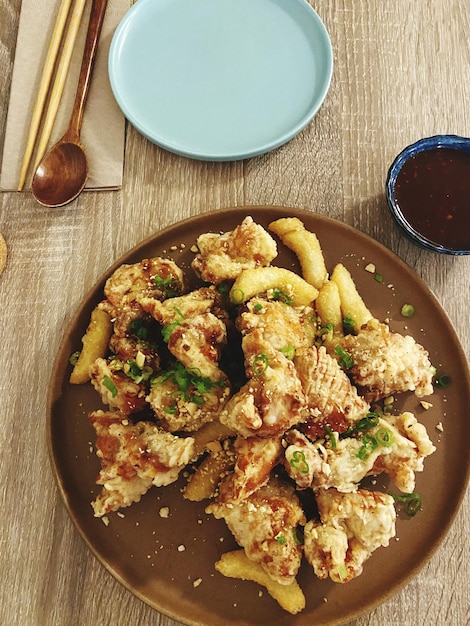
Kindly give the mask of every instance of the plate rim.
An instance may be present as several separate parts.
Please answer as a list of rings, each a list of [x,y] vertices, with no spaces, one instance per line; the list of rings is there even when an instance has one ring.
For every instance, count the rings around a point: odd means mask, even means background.
[[[140,12],[147,10],[147,5],[156,11],[153,0],[138,0],[125,14],[112,36],[108,57],[108,75],[112,92],[119,107],[128,121],[135,127],[137,131],[153,143],[168,151],[184,157],[205,161],[234,161],[246,159],[265,154],[283,145],[292,139],[304,129],[313,119],[321,107],[329,91],[333,74],[334,58],[332,42],[325,24],[319,14],[307,0],[288,0],[304,8],[314,24],[325,55],[320,63],[322,79],[321,88],[316,91],[306,114],[294,123],[289,125],[289,129],[278,135],[273,139],[255,147],[233,150],[228,149],[215,153],[203,148],[197,149],[183,146],[159,136],[159,132],[153,132],[139,121],[139,115],[135,113],[136,109],[128,106],[123,97],[123,91],[118,84],[118,61],[119,51],[127,32]],[[266,0],[273,3],[278,0]],[[181,0],[170,0],[176,2]]]
[[[153,242],[170,234],[175,228],[182,229],[190,223],[203,223],[207,218],[229,216],[233,214],[247,215],[251,214],[256,222],[256,213],[274,212],[273,219],[282,216],[308,216],[326,225],[330,224],[352,234],[377,247],[394,263],[411,276],[444,319],[448,329],[453,335],[459,358],[464,368],[463,377],[470,391],[470,370],[468,361],[452,321],[432,291],[417,273],[395,253],[380,242],[357,228],[333,218],[300,208],[275,205],[244,205],[207,211],[185,218],[147,236],[120,256],[95,282],[82,298],[80,304],[67,324],[55,358],[47,394],[46,440],[53,476],[69,518],[92,553],[111,575],[128,591],[155,610],[189,626],[208,626],[207,622],[188,620],[176,612],[158,606],[123,576],[100,553],[77,520],[69,502],[69,495],[64,487],[53,447],[53,403],[57,393],[57,374],[64,362],[64,353],[70,354],[67,344],[67,338],[70,330],[87,309],[91,310],[91,299],[96,299],[106,280],[112,272],[130,257]],[[454,507],[446,516],[445,522],[440,524],[437,537],[421,559],[403,575],[401,579],[393,584],[392,588],[364,606],[350,612],[345,616],[328,622],[328,626],[338,626],[369,612],[395,595],[415,577],[431,559],[447,535],[460,509],[465,496],[470,477],[470,449],[467,448],[467,472],[461,478],[459,491],[454,493]],[[317,622],[321,626],[325,626],[327,622]],[[210,232],[210,228],[203,231]]]

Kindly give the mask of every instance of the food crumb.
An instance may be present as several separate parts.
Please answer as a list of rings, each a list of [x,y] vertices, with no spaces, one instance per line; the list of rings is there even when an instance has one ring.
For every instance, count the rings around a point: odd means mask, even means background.
[[[159,515],[160,517],[165,519],[169,517],[169,507],[161,507],[159,511]]]
[[[194,253],[198,253],[199,252],[198,248],[195,244],[191,246],[190,250]]]
[[[180,544],[177,549],[179,553],[180,552],[184,552],[186,549],[184,545],[182,544]]]
[[[109,518],[107,516],[103,516],[101,519],[105,526],[108,526],[110,522]]]
[[[263,590],[259,590],[258,594],[258,598],[259,596],[260,598],[263,597]]]
[[[433,407],[433,404],[429,402],[425,401],[420,401],[420,403],[423,409],[427,410]]]
[[[323,600],[324,603],[327,603],[328,602],[328,598],[326,597],[324,597]]]
[[[437,431],[442,432],[440,433],[444,432],[443,426],[442,422],[440,422],[435,426],[437,427],[435,427]]]
[[[199,587],[202,582],[202,578],[199,578],[193,581],[193,587],[195,588]]]
[[[117,516],[121,518],[125,518],[125,515],[121,512],[117,512]]]
[[[368,263],[365,267],[365,271],[366,271],[373,274],[374,273],[375,273],[376,268],[374,264],[372,263]]]

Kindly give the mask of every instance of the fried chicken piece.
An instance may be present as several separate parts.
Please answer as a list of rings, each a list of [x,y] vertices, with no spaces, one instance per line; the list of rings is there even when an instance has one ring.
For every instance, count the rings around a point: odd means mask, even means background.
[[[237,319],[236,324],[243,335],[247,335],[255,330],[259,331],[257,335],[259,342],[266,342],[275,349],[286,354],[294,354],[296,350],[312,345],[315,332],[315,325],[312,321],[313,317],[313,310],[309,307],[301,307],[295,308],[281,301],[266,300],[255,296],[246,304],[246,309]]]
[[[200,235],[197,239],[197,246],[199,251],[193,260],[191,266],[198,276],[207,282],[218,284],[226,280],[233,280],[245,269],[263,266],[268,266],[277,255],[277,246],[275,241],[263,227],[255,223],[251,217],[247,216],[234,230],[221,234],[208,233]]]
[[[181,390],[181,373],[175,372],[175,376],[167,378],[172,373],[167,371],[153,381],[150,391],[146,399],[154,410],[156,417],[164,422],[170,432],[199,430],[204,424],[217,420],[231,393],[230,380],[218,370],[219,379],[214,380],[196,375],[194,370],[183,372],[184,380],[188,382],[185,391]],[[180,385],[176,383],[175,379],[180,381]]]
[[[358,437],[335,438],[334,447],[320,442],[313,443],[302,433],[295,429],[286,434],[285,467],[291,477],[301,489],[311,487],[316,491],[333,487],[343,493],[355,491],[359,482],[367,476],[385,473],[391,477],[398,489],[406,493],[414,492],[415,485],[415,473],[423,470],[424,458],[435,451],[423,425],[418,423],[413,414],[407,412],[395,418],[380,419],[378,425]]]
[[[217,293],[214,287],[206,287],[182,296],[168,299],[162,302],[152,298],[142,297],[139,301],[144,310],[152,315],[164,328],[169,350],[185,367],[197,369],[201,374],[217,381],[222,375],[218,365],[222,348],[227,342],[227,331],[224,322],[210,310],[216,305]]]
[[[415,416],[408,411],[398,416],[387,416],[384,422],[385,428],[390,428],[393,434],[394,441],[389,449],[391,453],[378,455],[369,473],[373,475],[383,473],[389,475],[397,487],[404,493],[412,493],[415,488],[415,473],[423,471],[424,467],[424,458],[432,454],[436,449],[432,443],[423,424],[419,423]]]
[[[396,516],[393,497],[387,494],[361,489],[353,493],[344,494],[332,489],[317,492],[317,501],[321,522],[309,521],[304,528],[304,552],[307,560],[312,566],[316,575],[321,579],[331,578],[334,582],[345,583],[361,574],[365,562],[377,548],[388,546],[391,538],[395,536],[395,526]]]
[[[91,384],[100,395],[103,403],[107,405],[112,409],[117,410],[126,415],[139,412],[145,407],[146,403],[145,397],[146,393],[144,385],[135,382],[122,371],[116,371],[112,370],[108,362],[104,359],[98,357],[90,369]]]
[[[294,580],[300,565],[302,554],[302,549],[296,537],[297,526],[305,524],[305,517],[294,490],[291,486],[272,478],[268,484],[237,504],[229,504],[211,503],[206,509],[206,513],[211,513],[218,519],[223,518],[239,545],[243,547],[248,558],[259,563],[272,579],[289,586]]]
[[[294,358],[294,362],[304,393],[310,416],[307,422],[307,428],[311,426],[311,433],[316,432],[318,437],[324,435],[322,425],[335,423],[339,424],[338,415],[343,417],[341,430],[339,432],[346,430],[351,424],[367,414],[370,408],[369,404],[359,396],[356,389],[351,383],[348,377],[339,365],[336,359],[329,355],[324,345],[318,348],[312,346],[298,352]]]
[[[217,502],[223,504],[235,504],[248,497],[267,483],[272,470],[278,463],[282,456],[281,438],[277,436],[269,438],[246,437],[238,436],[234,443],[235,463],[233,473],[229,474],[219,486],[219,491]]]
[[[159,345],[160,341],[160,330],[158,325],[151,315],[145,312],[135,298],[135,293],[124,296],[119,307],[115,307],[108,300],[99,305],[107,311],[113,321],[113,333],[109,342],[109,347],[119,361],[125,362],[131,360],[136,361],[139,353],[144,355],[145,365],[151,367],[153,371],[158,371],[160,367]]]
[[[191,437],[179,438],[158,428],[155,424],[148,422],[131,423],[126,416],[117,411],[106,412],[100,410],[90,413],[89,419],[97,434],[96,452],[101,461],[101,469],[96,482],[103,487],[102,492],[92,504],[95,516],[100,517],[109,512],[139,501],[152,485],[159,486],[167,485],[177,480],[180,470],[185,467],[193,455],[194,449],[194,441]]]
[[[110,348],[118,360],[124,361],[135,360],[139,352],[145,356],[145,364],[156,371],[160,368],[160,358],[158,352],[158,336],[154,333],[157,329],[152,327],[152,319],[150,315],[144,312],[138,301],[139,296],[151,297],[160,300],[183,293],[187,287],[187,282],[182,270],[171,260],[156,257],[133,264],[124,264],[118,267],[105,283],[104,292],[107,299],[99,305],[108,312],[113,321],[113,334],[110,340]]]
[[[339,344],[351,357],[354,363],[348,371],[366,401],[374,402],[386,396],[407,391],[414,391],[417,397],[422,397],[433,393],[432,376],[432,366],[429,360],[427,351],[410,336],[404,336],[398,333],[391,332],[388,326],[380,323],[376,320],[371,320],[356,336],[348,335],[341,339]]]
[[[151,297],[161,300],[178,295],[186,291],[187,283],[183,272],[174,261],[158,257],[145,259],[138,263],[132,264],[124,264],[118,267],[105,283],[104,292],[106,297],[114,307],[120,307],[127,296],[133,297],[139,295]]]
[[[219,417],[220,421],[228,427],[245,437],[269,437],[282,433],[305,418],[304,412],[305,404],[303,393],[293,362],[267,344],[257,343],[255,334],[259,332],[255,330],[244,338],[243,343],[248,375],[252,377],[228,402]]]

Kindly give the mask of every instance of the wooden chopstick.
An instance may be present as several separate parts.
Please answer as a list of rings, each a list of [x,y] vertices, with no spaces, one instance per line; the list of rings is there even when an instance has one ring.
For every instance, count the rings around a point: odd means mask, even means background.
[[[40,80],[39,89],[34,106],[24,155],[18,185],[18,191],[22,191],[38,133],[41,119],[50,85],[60,46],[63,34],[67,20],[72,0],[63,0],[59,8]]]
[[[75,0],[60,59],[50,97],[47,111],[44,119],[43,126],[37,149],[34,170],[35,171],[45,152],[49,140],[60,103],[71,60],[72,55],[79,29],[86,1],[87,0]]]

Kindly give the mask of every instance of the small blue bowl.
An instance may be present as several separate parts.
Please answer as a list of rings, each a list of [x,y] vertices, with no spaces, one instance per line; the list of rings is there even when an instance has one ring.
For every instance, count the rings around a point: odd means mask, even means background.
[[[411,223],[405,214],[404,207],[400,207],[397,197],[397,179],[405,164],[419,153],[425,151],[433,151],[437,149],[444,148],[470,153],[470,138],[461,137],[456,135],[438,135],[424,138],[408,146],[398,154],[388,171],[386,181],[386,196],[390,210],[396,222],[404,234],[416,243],[430,250],[441,253],[453,255],[470,255],[470,226],[462,230],[469,234],[464,241],[454,246],[448,241],[440,241],[438,236],[429,237],[429,233],[425,235]],[[436,222],[432,215],[425,215],[424,210],[420,220],[426,218],[428,225]],[[470,198],[467,203],[468,217],[464,218],[470,221]],[[468,178],[470,188],[470,170]]]

